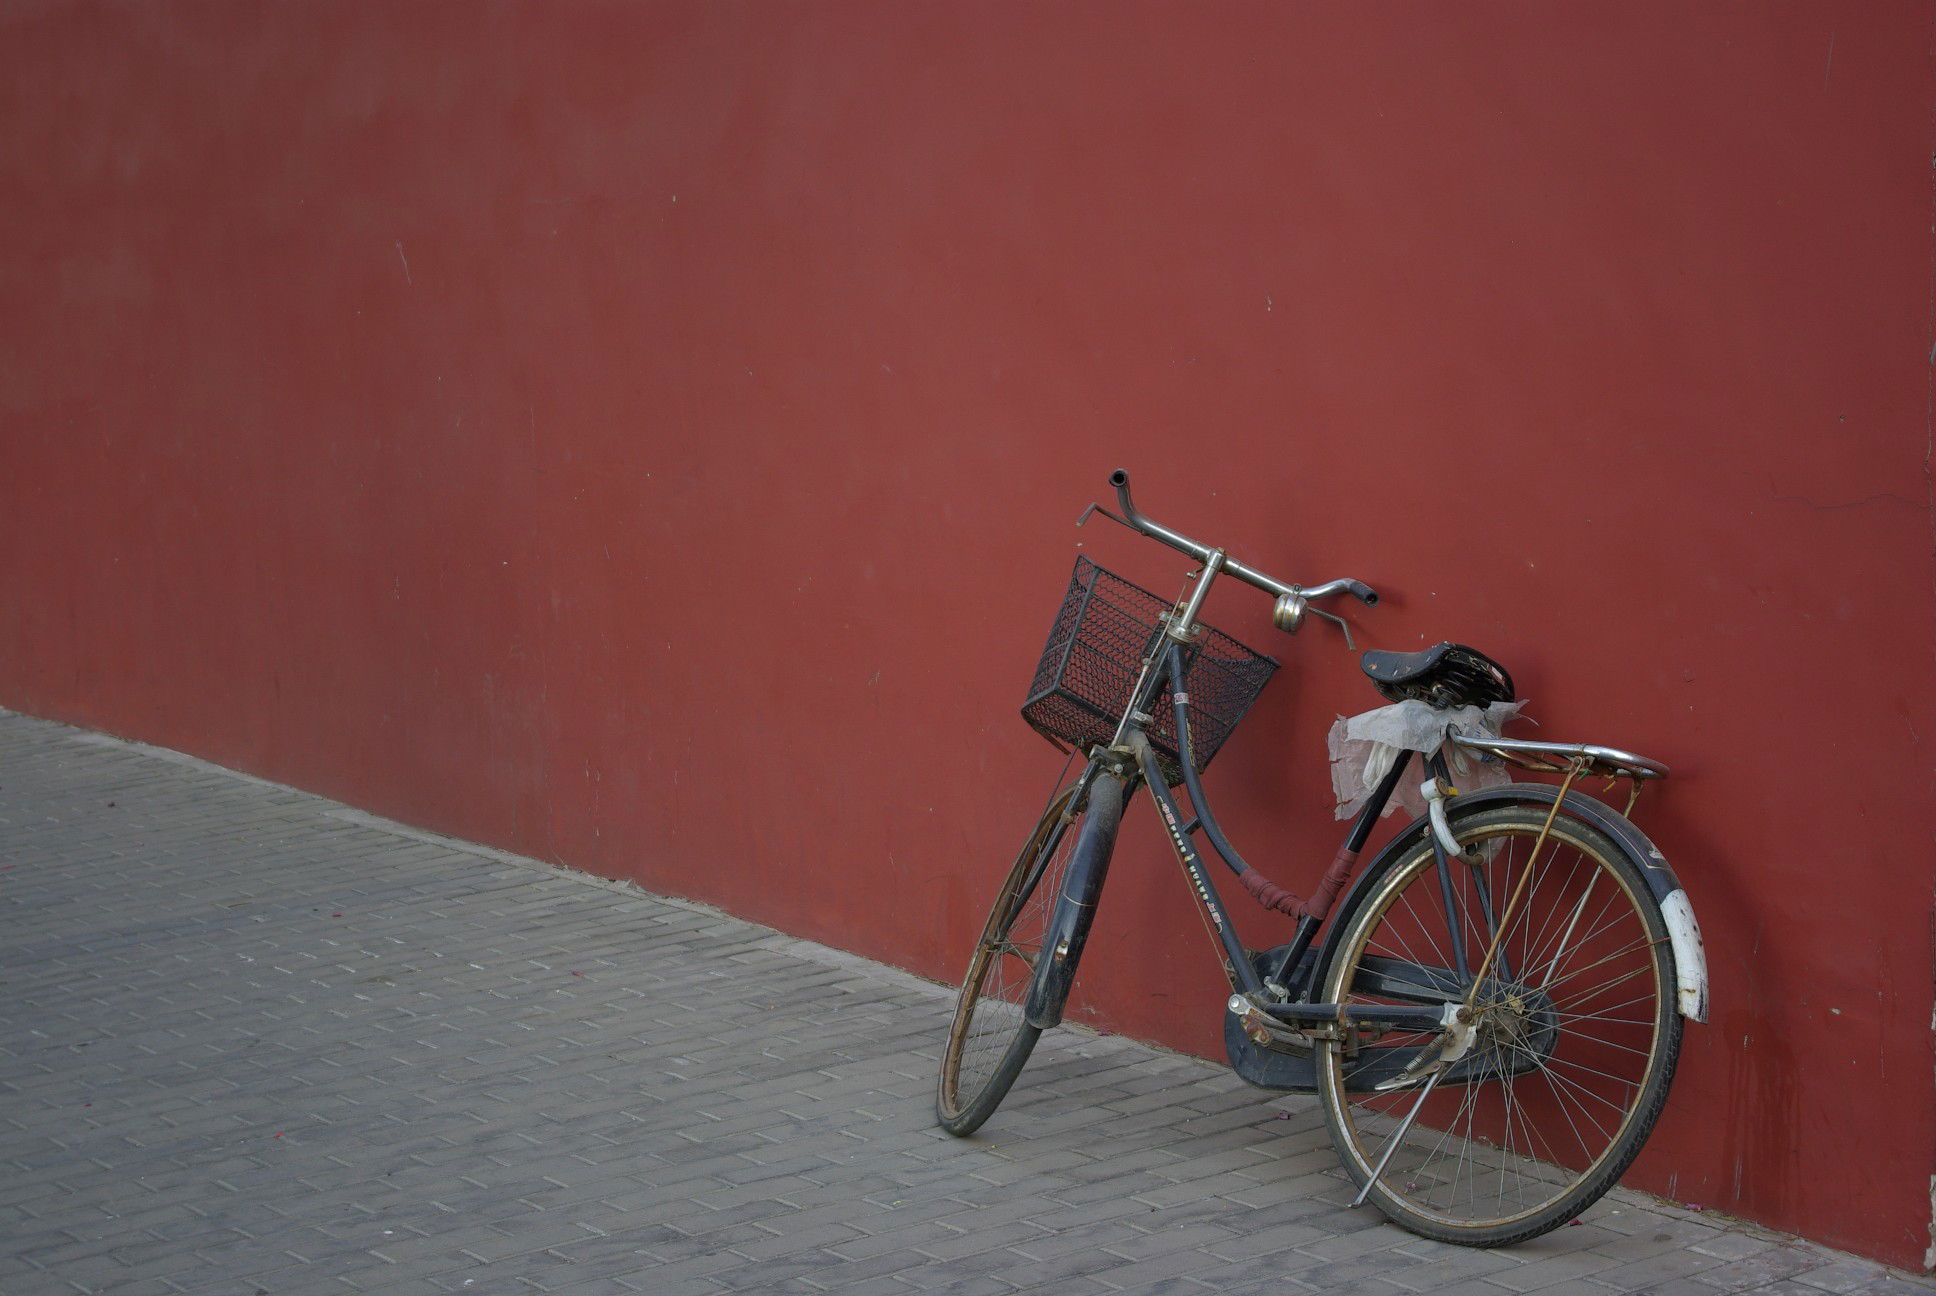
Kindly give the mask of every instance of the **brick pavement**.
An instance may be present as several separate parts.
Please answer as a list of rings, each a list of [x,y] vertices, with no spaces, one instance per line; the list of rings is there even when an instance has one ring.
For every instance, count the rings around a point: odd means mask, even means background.
[[[1354,1209],[1312,1103],[1251,1091],[1219,1067],[1115,1038],[1056,1031],[981,1137],[959,1142],[934,1129],[929,1095],[952,992],[914,977],[689,905],[383,822],[337,804],[183,758],[0,711],[0,1293],[207,1293],[211,1296],[682,1293],[1239,1293],[1317,1290],[1490,1296],[1637,1291],[1812,1293],[1936,1290],[1936,1285],[1794,1240],[1616,1191],[1576,1225],[1510,1252],[1478,1252],[1423,1242]]]

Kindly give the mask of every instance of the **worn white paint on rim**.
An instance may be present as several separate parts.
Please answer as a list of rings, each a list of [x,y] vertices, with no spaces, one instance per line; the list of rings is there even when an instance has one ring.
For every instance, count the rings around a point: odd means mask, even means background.
[[[1708,1006],[1708,979],[1703,942],[1691,905],[1684,891],[1678,888],[1662,899],[1661,906],[1675,957],[1679,1011],[1684,1017],[1697,1022],[1706,1022]]]
[[[1924,1261],[1925,1270],[1936,1270],[1936,1175],[1931,1175],[1931,1244],[1926,1250]]]

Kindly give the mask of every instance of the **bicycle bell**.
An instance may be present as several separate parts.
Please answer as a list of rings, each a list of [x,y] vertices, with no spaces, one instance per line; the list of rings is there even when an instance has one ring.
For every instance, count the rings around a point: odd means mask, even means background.
[[[1279,596],[1273,607],[1272,620],[1275,626],[1286,633],[1294,633],[1299,629],[1307,609],[1307,600],[1300,591]]]

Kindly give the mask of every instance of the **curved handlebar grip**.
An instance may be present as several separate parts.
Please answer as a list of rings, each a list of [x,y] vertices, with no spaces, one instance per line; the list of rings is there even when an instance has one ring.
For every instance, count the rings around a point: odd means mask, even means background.
[[[1186,553],[1192,554],[1200,559],[1208,553],[1208,547],[1157,525],[1137,511],[1131,496],[1129,475],[1126,469],[1118,468],[1109,475],[1109,483],[1114,488],[1123,518],[1134,530],[1160,540]]]
[[[1375,606],[1379,601],[1379,596],[1375,590],[1362,582],[1350,579],[1346,584],[1349,592],[1367,606]]]

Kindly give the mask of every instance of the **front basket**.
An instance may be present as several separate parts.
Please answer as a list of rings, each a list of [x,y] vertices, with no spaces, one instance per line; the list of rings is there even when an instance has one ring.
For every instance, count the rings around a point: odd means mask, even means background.
[[[1030,725],[1053,742],[1081,749],[1112,739],[1145,659],[1155,650],[1173,604],[1079,556],[1021,712]],[[1279,666],[1275,659],[1253,651],[1227,635],[1206,626],[1185,653],[1185,686],[1190,698],[1190,740],[1199,769],[1206,767]],[[1146,731],[1169,785],[1182,781],[1172,708],[1160,705]]]

